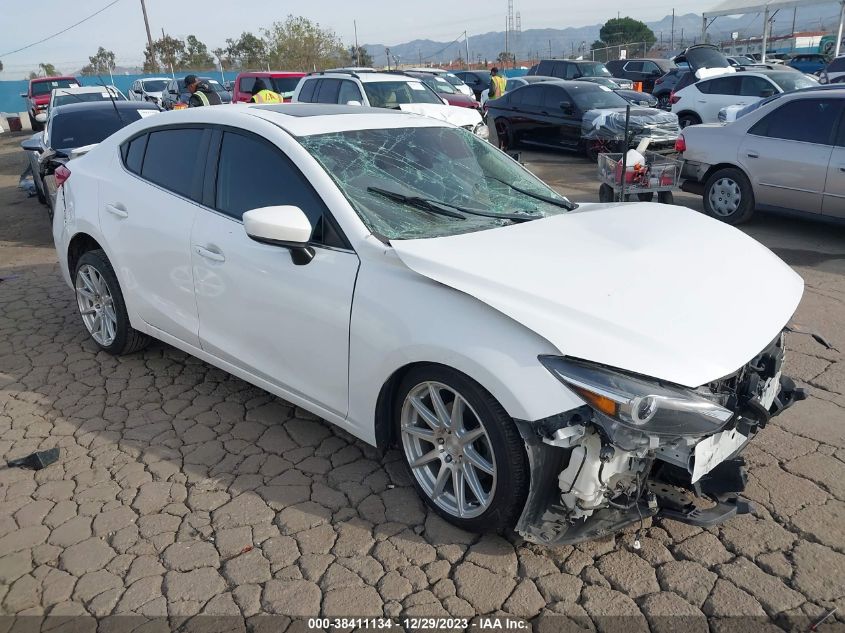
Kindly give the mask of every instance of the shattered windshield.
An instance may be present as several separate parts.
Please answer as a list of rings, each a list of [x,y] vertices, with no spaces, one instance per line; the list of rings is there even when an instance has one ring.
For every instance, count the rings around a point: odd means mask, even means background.
[[[468,131],[451,127],[411,127],[388,129],[357,130],[300,137],[300,142],[320,163],[345,195],[370,231],[391,240],[436,237],[479,231],[510,224],[515,220],[504,216],[519,216],[520,220],[537,219],[566,212],[570,203],[508,156]],[[477,216],[473,211],[486,213],[494,217]],[[400,197],[415,200],[416,204],[401,201]]]

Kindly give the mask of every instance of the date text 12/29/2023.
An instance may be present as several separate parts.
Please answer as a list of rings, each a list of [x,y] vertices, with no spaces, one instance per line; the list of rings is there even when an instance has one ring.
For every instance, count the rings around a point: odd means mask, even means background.
[[[307,624],[309,633],[315,633],[321,631],[354,629],[359,630],[389,630],[395,627],[400,630],[409,632],[424,631],[457,631],[485,633],[496,631],[520,631],[529,629],[528,622],[519,618],[493,617],[486,617],[482,616],[471,620],[467,618],[415,617],[390,618],[386,617],[365,617],[309,618]]]

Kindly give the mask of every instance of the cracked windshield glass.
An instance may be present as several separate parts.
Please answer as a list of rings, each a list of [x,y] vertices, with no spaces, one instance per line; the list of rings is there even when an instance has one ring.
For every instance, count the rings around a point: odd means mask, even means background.
[[[298,140],[318,160],[340,188],[368,228],[374,233],[390,239],[410,239],[446,236],[483,230],[563,213],[574,206],[508,156],[466,130],[446,127],[410,127],[389,129],[358,130],[307,136]]]

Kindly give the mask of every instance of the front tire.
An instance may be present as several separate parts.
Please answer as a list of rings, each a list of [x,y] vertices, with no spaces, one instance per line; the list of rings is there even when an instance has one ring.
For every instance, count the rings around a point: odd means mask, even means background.
[[[476,532],[512,528],[524,506],[529,484],[529,470],[525,446],[512,420],[492,395],[470,378],[448,367],[437,365],[429,365],[411,369],[399,387],[395,410],[401,447],[416,489],[430,507],[446,520],[463,529]]]
[[[136,352],[147,346],[150,338],[132,328],[119,284],[113,268],[104,251],[98,249],[84,253],[80,258],[74,272],[74,284],[79,312],[85,327],[92,339],[102,350],[114,355],[121,355]]]
[[[749,220],[754,213],[755,205],[753,189],[749,180],[741,170],[734,168],[724,168],[711,175],[705,183],[703,199],[705,212],[710,216],[732,225],[740,224]]]

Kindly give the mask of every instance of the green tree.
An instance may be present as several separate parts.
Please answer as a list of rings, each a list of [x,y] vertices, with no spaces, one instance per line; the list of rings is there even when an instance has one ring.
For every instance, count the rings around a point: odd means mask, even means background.
[[[600,41],[605,45],[603,46],[645,42],[647,49],[657,40],[652,30],[644,23],[629,17],[609,19],[602,27],[600,31]],[[595,43],[592,47],[596,48]]]
[[[345,64],[348,58],[348,53],[335,33],[304,17],[290,15],[282,22],[274,22],[269,29],[262,30],[267,44],[268,60],[270,65],[278,69],[317,70]]]
[[[515,62],[515,54],[508,52],[500,52],[497,56],[495,61],[502,66],[513,65]]]
[[[220,59],[224,69],[257,69],[265,67],[267,62],[267,44],[264,40],[250,32],[243,32],[238,39],[227,38],[226,46],[214,50],[215,55]]]
[[[161,38],[153,42],[153,46],[151,51],[149,44],[145,48],[145,59],[143,67],[144,72],[157,72],[159,65],[157,59],[166,70],[180,68],[179,63],[185,53],[185,42],[176,38],[166,35]]]
[[[58,72],[53,64],[49,63],[39,63],[39,67],[44,74],[44,76],[54,76],[58,74]]]
[[[374,63],[372,56],[367,51],[364,47],[359,46],[357,47],[353,45],[349,50],[349,63],[354,66],[371,67]]]
[[[81,70],[81,74],[86,75],[92,75],[107,74],[113,70],[116,66],[115,55],[112,51],[107,50],[99,46],[97,53],[89,58],[89,64],[85,65]]]
[[[184,69],[196,69],[196,70],[213,68],[215,64],[213,59],[209,53],[207,46],[193,35],[188,35],[185,42],[185,47],[180,59],[180,67]]]

